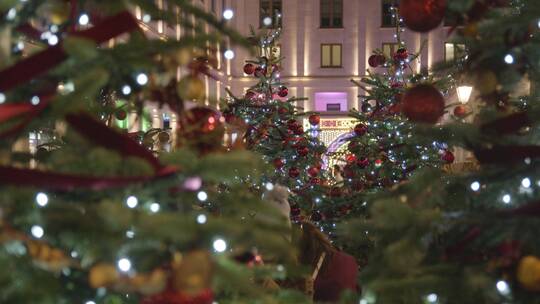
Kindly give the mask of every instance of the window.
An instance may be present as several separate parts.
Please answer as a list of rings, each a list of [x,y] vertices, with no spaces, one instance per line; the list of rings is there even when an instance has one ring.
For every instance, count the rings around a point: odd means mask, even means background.
[[[274,28],[281,25],[281,18],[277,18],[277,14],[281,14],[282,10],[282,0],[260,0],[260,26],[263,27]]]
[[[326,68],[338,68],[342,67],[342,44],[321,44],[321,67]]]
[[[396,25],[396,19],[391,9],[393,7],[397,7],[400,1],[396,0],[382,0],[382,27],[395,27]]]
[[[450,62],[460,58],[464,56],[465,54],[465,45],[461,44],[449,43],[445,43],[444,58],[446,62]]]
[[[383,43],[382,46],[383,54],[384,54],[386,58],[392,58],[393,54],[395,54],[399,48],[399,44],[397,43]]]
[[[273,60],[277,60],[281,58],[281,45],[274,45],[271,49],[265,48],[262,49],[262,56],[264,56]]]
[[[343,0],[320,0],[320,7],[321,15],[320,28],[341,28],[343,25]]]
[[[341,111],[341,104],[339,103],[330,103],[326,104],[326,111]]]

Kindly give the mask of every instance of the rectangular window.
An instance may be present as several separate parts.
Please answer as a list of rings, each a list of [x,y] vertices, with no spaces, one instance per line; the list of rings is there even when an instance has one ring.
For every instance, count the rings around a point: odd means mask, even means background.
[[[282,13],[282,0],[260,0],[260,27],[275,28],[282,25],[281,18],[276,17]]]
[[[395,27],[396,25],[396,19],[394,13],[391,9],[393,7],[398,7],[399,5],[399,0],[382,0],[382,11],[381,15],[382,19],[382,27]]]
[[[343,0],[320,0],[320,7],[321,15],[320,28],[343,28]]]
[[[382,46],[383,54],[384,54],[386,58],[392,58],[393,54],[395,54],[399,48],[399,44],[397,43],[383,43]]]
[[[341,111],[341,104],[339,103],[328,103],[326,106],[326,111]]]
[[[461,44],[449,43],[445,43],[444,57],[446,62],[450,62],[465,56],[465,45]]]
[[[321,44],[321,67],[326,68],[338,68],[342,67],[342,44]]]

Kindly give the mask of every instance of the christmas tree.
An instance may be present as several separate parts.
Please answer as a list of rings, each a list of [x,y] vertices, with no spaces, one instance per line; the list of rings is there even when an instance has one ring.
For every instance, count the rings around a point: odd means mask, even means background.
[[[1,1],[0,6],[0,253],[1,281],[0,303],[214,303],[282,302],[303,303],[303,294],[271,288],[272,279],[283,279],[294,270],[288,263],[293,260],[290,244],[284,236],[289,232],[288,221],[263,203],[259,194],[250,191],[241,181],[266,171],[259,157],[243,150],[225,152],[221,145],[224,128],[220,114],[211,108],[200,106],[187,110],[184,102],[203,99],[199,76],[210,71],[215,60],[207,46],[228,43],[247,46],[247,42],[222,21],[186,0],[167,1],[167,6],[156,6],[153,1]],[[125,121],[128,112],[136,112],[139,120],[145,117],[145,104],[151,101],[170,108],[178,119],[179,129],[157,128],[129,135],[115,125]],[[182,27],[186,34],[176,39],[149,39],[146,33],[152,20],[171,28]],[[28,143],[28,132],[48,137],[37,153],[15,147]],[[189,69],[191,74],[180,80],[176,78],[178,67]],[[177,147],[171,152],[161,144],[173,144],[171,137],[177,137]],[[246,265],[260,261],[260,253],[267,264],[252,268]],[[253,253],[249,259],[237,259],[246,253]],[[131,12],[135,12],[142,18],[138,21]]]
[[[453,28],[456,43],[464,44],[467,51],[460,69],[461,75],[471,83],[478,92],[478,104],[481,108],[472,122],[457,121],[444,126],[415,128],[416,136],[438,141],[442,140],[470,151],[478,165],[470,170],[447,174],[427,168],[416,173],[412,179],[391,192],[383,195],[370,206],[368,219],[359,219],[350,223],[350,236],[360,241],[367,238],[357,232],[364,231],[375,244],[368,266],[363,272],[364,297],[359,303],[540,303],[539,243],[534,231],[538,228],[538,166],[538,95],[536,87],[538,79],[538,23],[540,12],[538,2],[530,0],[506,1],[401,1],[400,9],[407,27],[415,31],[426,32],[438,26],[445,17],[462,23],[463,27]],[[434,98],[423,97],[422,102],[435,105],[439,102]]]
[[[255,151],[263,155],[264,159],[275,168],[273,173],[264,177],[263,181],[281,184],[288,187],[295,195],[290,198],[292,207],[291,214],[297,220],[304,218],[319,222],[322,218],[317,208],[321,195],[327,191],[326,182],[326,173],[323,168],[322,157],[326,150],[324,144],[318,140],[317,134],[320,117],[315,113],[305,113],[294,104],[303,98],[289,97],[289,90],[280,78],[282,59],[276,53],[276,47],[281,31],[281,27],[274,30],[264,31],[259,37],[254,34],[251,39],[258,47],[258,57],[254,60],[247,61],[243,69],[245,74],[254,76],[258,80],[252,87],[247,90],[242,98],[237,98],[231,95],[227,104],[226,116],[228,121],[234,125],[242,125],[246,131],[244,137],[248,149]],[[307,116],[310,124],[310,130],[305,130],[301,120]],[[252,181],[258,184],[261,181]]]

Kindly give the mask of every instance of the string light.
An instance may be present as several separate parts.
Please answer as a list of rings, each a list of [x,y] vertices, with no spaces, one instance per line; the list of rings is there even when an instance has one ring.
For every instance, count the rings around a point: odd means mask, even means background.
[[[132,91],[131,87],[128,85],[124,85],[122,88],[122,93],[125,95],[129,95]]]
[[[470,188],[474,191],[476,192],[477,191],[480,189],[480,183],[478,181],[474,181],[476,182],[471,183]]]
[[[224,53],[224,57],[229,60],[233,59],[235,55],[233,51],[231,50],[226,50]]]
[[[155,213],[159,212],[160,208],[160,205],[159,204],[154,202],[155,203],[151,203],[150,206],[150,211],[154,213]]]
[[[48,44],[52,46],[56,45],[59,41],[58,37],[55,35],[51,35],[48,39]]]
[[[85,26],[88,25],[90,20],[88,15],[85,13],[84,13],[79,16],[78,22],[81,26]]]
[[[36,199],[36,203],[40,206],[43,207],[47,205],[49,200],[47,195],[45,193],[39,192],[36,196],[35,201]]]
[[[88,301],[86,301],[85,304],[96,304],[94,301],[90,300]]]
[[[151,20],[151,16],[148,14],[146,14],[142,17],[142,21],[146,23],[150,22]]]
[[[511,196],[509,194],[505,194],[504,196],[503,194],[502,200],[505,204],[509,204],[511,201]]]
[[[213,243],[213,247],[215,251],[219,253],[224,252],[227,248],[227,243],[222,239],[216,239]]]
[[[37,225],[35,225],[31,227],[31,234],[36,238],[42,238],[44,235],[44,230],[41,226]]]
[[[142,73],[141,73],[137,75],[136,80],[138,84],[142,86],[143,85],[147,84],[148,82],[148,76],[146,74]]]
[[[138,204],[138,199],[134,196],[129,196],[126,200],[126,205],[130,208],[135,208]]]
[[[118,260],[117,265],[120,271],[121,270],[123,272],[127,272],[131,269],[132,265],[130,260],[126,258],[120,258],[122,259]]]
[[[6,97],[5,94],[1,93],[0,94],[0,104],[2,104],[6,101]]]
[[[438,299],[438,296],[436,294],[432,293],[433,294],[429,294],[426,298],[426,300],[430,303],[436,303]]]
[[[270,26],[272,23],[272,18],[267,16],[267,18],[266,16],[263,20],[263,24],[266,26]]]
[[[269,182],[265,184],[265,188],[269,191],[273,190],[274,189],[274,185],[270,182]]]
[[[234,13],[232,9],[227,9],[223,11],[223,15],[224,19],[229,20],[230,20],[234,17]]]
[[[33,96],[30,101],[32,105],[36,105],[35,106],[39,104],[40,102],[40,98],[37,96]]]
[[[513,64],[514,62],[514,58],[511,54],[507,54],[504,58],[504,61],[508,64]]]
[[[17,12],[15,8],[11,8],[8,12],[6,16],[6,19],[9,20],[14,20],[17,14]]]
[[[522,178],[521,185],[525,188],[529,188],[531,185],[531,180],[528,178],[524,178],[523,180]]]
[[[205,224],[207,221],[207,216],[203,214],[199,214],[196,219],[197,223],[201,224]]]
[[[510,294],[510,288],[507,282],[506,282],[502,280],[496,283],[496,287],[500,294],[505,296]]]
[[[202,191],[201,191],[197,193],[197,197],[199,200],[203,202],[207,200],[208,198],[208,196],[206,192]]]

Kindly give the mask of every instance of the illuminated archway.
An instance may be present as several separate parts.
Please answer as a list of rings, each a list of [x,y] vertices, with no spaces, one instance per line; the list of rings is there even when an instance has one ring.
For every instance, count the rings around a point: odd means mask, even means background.
[[[350,138],[354,136],[354,132],[346,132],[337,137],[334,141],[329,144],[327,148],[327,153],[323,157],[323,164],[325,168],[333,168],[334,165],[343,162],[340,156],[344,154],[346,149],[349,148],[347,144]]]

